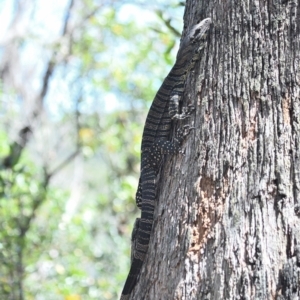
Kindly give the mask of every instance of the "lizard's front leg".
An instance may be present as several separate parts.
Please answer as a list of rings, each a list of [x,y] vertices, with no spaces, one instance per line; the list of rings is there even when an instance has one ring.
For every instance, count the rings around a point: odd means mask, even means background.
[[[189,107],[185,107],[182,109],[182,113],[179,112],[179,104],[181,96],[180,93],[173,93],[175,94],[171,94],[169,105],[169,115],[172,120],[176,120],[174,119],[180,120],[184,119],[190,116],[195,109],[196,108],[192,105],[187,106]]]

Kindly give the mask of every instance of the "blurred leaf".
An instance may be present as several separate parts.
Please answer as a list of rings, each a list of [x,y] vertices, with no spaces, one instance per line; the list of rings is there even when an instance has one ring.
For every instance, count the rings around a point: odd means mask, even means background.
[[[70,296],[65,296],[65,300],[81,300],[81,297],[78,295],[68,295]]]

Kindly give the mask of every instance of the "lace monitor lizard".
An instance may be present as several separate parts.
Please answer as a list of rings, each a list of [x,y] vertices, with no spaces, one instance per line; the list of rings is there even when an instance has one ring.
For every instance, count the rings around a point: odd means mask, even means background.
[[[172,121],[188,117],[195,108],[191,106],[182,109],[180,114],[179,107],[180,100],[184,91],[186,77],[188,73],[194,66],[195,62],[199,59],[201,50],[203,49],[206,43],[206,36],[212,20],[209,17],[193,27],[191,31],[182,39],[175,63],[173,67],[158,91],[154,99],[147,116],[142,138],[141,153],[141,171],[136,198],[137,205],[141,210],[141,218],[137,218],[134,227],[132,237],[132,258],[131,267],[121,295],[121,300],[128,300],[135,285],[148,249],[152,227],[154,214],[156,187],[155,180],[161,165],[162,159],[165,154],[174,154],[180,150],[180,146],[185,136],[189,134],[191,127],[187,126],[178,129],[173,142],[169,140],[171,129]]]

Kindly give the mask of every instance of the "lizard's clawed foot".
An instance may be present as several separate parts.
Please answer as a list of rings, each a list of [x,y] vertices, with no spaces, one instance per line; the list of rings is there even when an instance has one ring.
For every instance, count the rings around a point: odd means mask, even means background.
[[[194,112],[195,108],[195,106],[193,105],[188,105],[188,107],[184,107],[182,110],[182,119],[185,118],[190,117],[193,112]]]
[[[190,125],[187,125],[183,126],[184,127],[178,129],[176,134],[178,139],[182,139],[189,134],[192,129],[195,129],[195,127],[191,127]]]
[[[186,118],[189,118],[191,115],[195,110],[195,106],[193,105],[188,105],[188,107],[183,107],[182,109],[182,113],[180,114],[178,113],[172,116],[171,119],[176,120],[174,119],[181,120],[182,120]]]
[[[189,115],[193,113],[195,110],[195,106],[191,104],[190,103],[186,109],[187,110],[187,114],[189,114]]]

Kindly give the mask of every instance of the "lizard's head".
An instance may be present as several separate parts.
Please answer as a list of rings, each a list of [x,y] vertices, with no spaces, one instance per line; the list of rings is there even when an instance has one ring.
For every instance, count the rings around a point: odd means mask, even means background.
[[[200,52],[200,51],[204,46],[207,33],[210,27],[211,22],[211,18],[206,18],[199,23],[194,26],[193,27],[186,36],[182,39],[179,50],[177,55],[177,59],[180,59],[189,60],[196,54]]]

